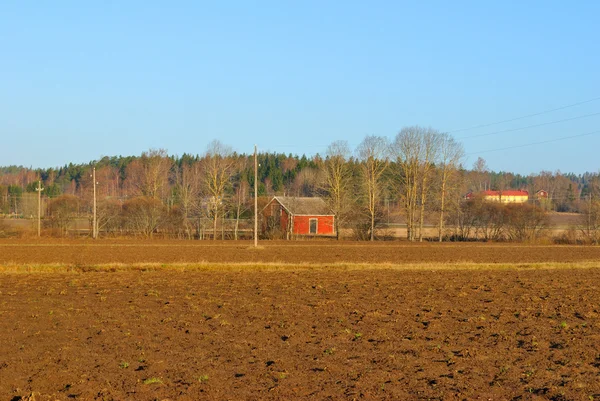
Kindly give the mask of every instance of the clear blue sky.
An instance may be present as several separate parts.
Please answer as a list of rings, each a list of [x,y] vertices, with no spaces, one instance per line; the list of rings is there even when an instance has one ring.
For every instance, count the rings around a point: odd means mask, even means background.
[[[87,162],[105,155],[137,155],[150,148],[165,148],[172,154],[203,153],[209,140],[218,139],[240,152],[251,152],[255,143],[263,150],[308,155],[321,152],[334,140],[345,139],[354,147],[368,134],[392,137],[404,126],[420,125],[448,131],[504,120],[600,97],[600,30],[598,23],[600,1],[531,1],[429,1],[425,2],[307,1],[212,2],[192,1],[14,1],[0,4],[0,165],[57,166],[70,162]],[[600,134],[502,152],[482,152],[600,130],[600,115],[540,127],[476,138],[461,138],[600,112],[600,99],[577,106],[504,124],[454,133],[469,154],[464,163],[470,167],[480,154],[492,169],[525,173],[553,170],[580,172],[600,170]]]

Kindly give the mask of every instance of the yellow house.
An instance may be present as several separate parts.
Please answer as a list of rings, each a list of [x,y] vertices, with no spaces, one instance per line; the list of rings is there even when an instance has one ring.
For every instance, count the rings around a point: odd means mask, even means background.
[[[528,191],[522,190],[515,190],[493,191],[489,190],[482,193],[485,200],[494,202],[507,203],[524,203],[528,201],[529,197]]]

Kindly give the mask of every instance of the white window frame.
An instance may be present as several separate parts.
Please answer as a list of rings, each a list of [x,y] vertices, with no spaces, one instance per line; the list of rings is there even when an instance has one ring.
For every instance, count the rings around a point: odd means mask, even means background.
[[[309,218],[309,234],[316,234],[314,235],[318,234],[318,227],[319,219],[317,218]],[[315,227],[315,232],[313,233],[311,230],[311,228],[312,224],[311,224],[313,220],[316,222]]]

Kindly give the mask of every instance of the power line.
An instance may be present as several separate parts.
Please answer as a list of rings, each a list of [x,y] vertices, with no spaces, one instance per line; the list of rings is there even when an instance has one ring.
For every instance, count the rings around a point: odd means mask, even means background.
[[[548,122],[536,124],[531,125],[523,127],[496,131],[484,134],[480,134],[469,136],[456,138],[459,139],[468,139],[489,136],[496,135],[502,133],[512,132],[526,129],[538,127],[555,124],[594,116],[600,115],[600,111],[595,113],[593,113],[564,119]]]
[[[593,135],[600,133],[600,129],[592,132],[570,136],[558,138],[537,142],[501,148],[487,150],[483,151],[466,153],[469,155],[474,155],[478,154],[494,152],[499,151],[510,150],[524,147],[533,146],[554,142],[570,139]]]
[[[569,108],[588,103],[595,101],[600,100],[600,97],[595,97],[595,98],[555,108],[539,112],[522,116],[499,121],[468,127],[447,131],[445,133],[451,133],[487,127],[504,123],[515,121],[548,113]]]
[[[447,131],[444,133],[453,133],[487,127],[504,123],[516,121],[565,109],[600,100],[600,96],[590,99],[570,104],[547,110],[539,112],[504,120],[468,127]],[[598,112],[564,119],[522,127],[491,132],[490,133],[473,135],[464,137],[459,137],[456,139],[468,139],[495,135],[503,133],[511,132],[560,123],[600,115],[600,112]],[[282,144],[278,145],[272,145],[277,148],[281,148],[298,147],[295,145]],[[329,145],[302,145],[306,148],[324,148]]]

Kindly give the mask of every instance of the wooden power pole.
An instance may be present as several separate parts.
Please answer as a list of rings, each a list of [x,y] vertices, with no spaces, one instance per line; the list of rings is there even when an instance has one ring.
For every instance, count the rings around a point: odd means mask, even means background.
[[[258,246],[258,208],[257,210],[258,204],[257,200],[258,188],[258,172],[257,151],[257,147],[255,144],[254,151],[254,208],[254,247],[257,248]]]
[[[41,187],[41,180],[38,181],[38,188],[37,186],[36,190],[38,193],[38,212],[37,231],[38,237],[41,237],[41,192],[45,189]]]
[[[95,167],[93,167],[93,172],[92,176],[93,180],[93,222],[92,235],[93,239],[97,239],[97,217],[96,213],[97,209],[96,200],[96,174]]]
[[[588,237],[592,238],[591,237],[591,222],[592,212],[591,191],[588,195],[588,231]]]

